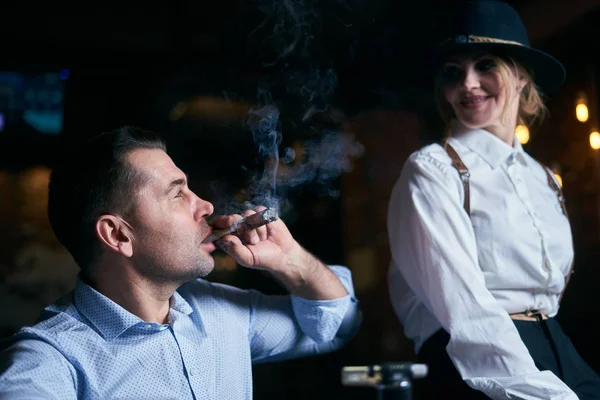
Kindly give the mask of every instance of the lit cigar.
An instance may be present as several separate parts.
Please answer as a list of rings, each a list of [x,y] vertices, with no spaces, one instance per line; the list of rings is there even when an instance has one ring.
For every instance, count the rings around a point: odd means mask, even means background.
[[[260,227],[266,224],[274,221],[279,218],[277,211],[271,208],[267,208],[262,211],[249,216],[235,223],[228,228],[226,228],[215,230],[204,240],[204,243],[213,242],[229,234],[240,235],[244,233]]]

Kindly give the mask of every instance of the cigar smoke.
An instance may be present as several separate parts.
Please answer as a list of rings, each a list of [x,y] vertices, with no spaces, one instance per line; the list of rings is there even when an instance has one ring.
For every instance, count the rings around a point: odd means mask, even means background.
[[[204,241],[204,243],[212,242],[220,239],[228,234],[239,235],[260,227],[266,224],[277,220],[279,216],[276,210],[271,208],[268,208],[260,212],[251,215],[235,223],[228,228],[214,230]]]
[[[273,105],[269,104],[257,110],[250,110],[249,114],[248,125],[252,132],[255,143],[258,147],[259,157],[263,162],[265,166],[261,178],[254,188],[249,189],[252,195],[251,203],[260,204],[272,208],[276,210],[280,210],[280,203],[277,191],[277,176],[280,159],[279,158],[279,148],[282,138],[279,120],[279,110]],[[263,93],[263,97],[269,98],[268,94]]]
[[[320,47],[323,42],[323,26],[333,20],[346,26],[337,16],[326,15],[325,10],[331,10],[331,6],[337,3],[343,8],[349,8],[345,0],[323,3],[306,0],[257,0],[256,4],[265,19],[248,34],[249,51],[264,53],[263,66],[267,67],[268,75],[259,81],[254,107],[250,109],[246,122],[258,151],[256,162],[262,169],[252,177],[249,186],[236,196],[243,200],[215,206],[223,213],[237,212],[258,205],[263,205],[276,210],[281,216],[291,205],[289,199],[293,191],[306,186],[320,195],[339,196],[338,191],[334,188],[340,175],[352,169],[352,159],[362,154],[363,146],[355,141],[350,134],[311,126],[314,117],[331,112],[331,98],[338,86],[338,77],[331,61],[324,57],[329,53]],[[312,132],[310,138],[301,143],[302,148],[282,147],[284,128],[296,131]],[[214,198],[224,197],[218,195],[224,188],[222,183],[213,183]],[[281,107],[285,98],[285,110]],[[339,126],[337,121],[332,128]]]
[[[323,3],[316,3],[305,0],[259,0],[260,8],[265,15],[265,20],[274,21],[271,26],[261,26],[265,30],[272,29],[265,42],[276,56],[264,64],[279,69],[279,80],[275,83],[264,84],[258,91],[258,101],[262,108],[252,109],[247,122],[259,151],[259,157],[264,166],[263,174],[258,176],[247,191],[251,204],[263,204],[283,212],[289,205],[287,199],[292,190],[307,185],[321,195],[334,196],[340,194],[331,187],[342,173],[352,170],[351,159],[362,154],[364,148],[348,134],[332,130],[322,130],[304,143],[298,154],[290,147],[281,149],[283,126],[307,129],[314,114],[330,112],[331,97],[338,85],[338,77],[328,60],[324,60],[318,47],[320,30],[328,18]],[[300,112],[296,115],[286,115],[292,122],[283,124],[282,115],[273,94],[284,91],[286,99],[300,106]]]

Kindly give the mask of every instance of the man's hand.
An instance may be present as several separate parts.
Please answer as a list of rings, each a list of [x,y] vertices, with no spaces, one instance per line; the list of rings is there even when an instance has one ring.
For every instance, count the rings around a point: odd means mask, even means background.
[[[288,264],[293,264],[300,255],[302,248],[295,240],[284,223],[279,219],[253,230],[249,231],[239,236],[227,235],[215,243],[240,264],[246,267],[274,272],[284,268]],[[228,216],[221,216],[214,220],[213,224],[214,228],[226,228],[243,219],[266,208],[261,206],[251,210],[247,210],[241,215],[236,214]]]
[[[299,296],[312,299],[333,299],[345,296],[347,292],[337,277],[319,260],[307,251],[295,240],[282,220],[278,219],[261,227],[238,236],[232,235],[226,235],[215,243],[242,266],[269,271],[277,278],[293,293]],[[266,209],[261,206],[251,210],[247,210],[241,215],[220,216],[215,219],[212,225],[216,228],[226,228],[243,218]]]

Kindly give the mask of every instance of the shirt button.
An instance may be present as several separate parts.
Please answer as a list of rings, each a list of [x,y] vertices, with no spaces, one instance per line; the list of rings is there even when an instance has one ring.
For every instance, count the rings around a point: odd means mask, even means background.
[[[149,329],[153,326],[150,324],[146,324],[145,327],[147,329]]]
[[[189,375],[192,376],[194,376],[194,370],[192,369],[189,370]]]

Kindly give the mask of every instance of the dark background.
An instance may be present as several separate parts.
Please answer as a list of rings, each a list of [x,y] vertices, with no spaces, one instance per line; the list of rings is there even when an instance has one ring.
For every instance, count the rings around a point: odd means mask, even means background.
[[[28,2],[4,2],[0,14],[0,70],[36,74],[69,70],[64,82],[64,126],[59,135],[42,134],[24,123],[8,125],[0,132],[0,285],[2,335],[9,335],[21,326],[33,322],[40,308],[70,288],[77,270],[51,233],[45,215],[47,175],[62,146],[74,146],[86,136],[128,124],[162,132],[167,139],[172,157],[190,176],[192,188],[224,210],[232,198],[243,198],[245,188],[264,168],[247,122],[248,110],[273,103],[280,111],[281,149],[293,147],[298,155],[308,142],[322,138],[324,129],[347,133],[364,147],[363,155],[354,159],[352,172],[342,173],[322,186],[310,184],[289,189],[284,218],[299,241],[326,262],[346,264],[352,269],[365,318],[363,328],[347,347],[337,353],[255,368],[255,398],[376,398],[371,390],[342,388],[339,380],[342,366],[414,360],[412,349],[390,308],[385,279],[389,257],[385,227],[386,200],[406,156],[424,143],[440,138],[441,132],[431,94],[429,74],[423,53],[425,44],[434,40],[443,17],[432,13],[461,2],[424,0],[417,2],[383,0],[271,1],[223,0],[216,2],[182,0],[153,5],[146,2],[105,2],[80,5]],[[568,80],[564,87],[549,97],[550,120],[533,131],[526,150],[562,175],[576,246],[576,271],[558,317],[584,358],[599,372],[600,348],[593,327],[599,315],[596,303],[600,236],[598,158],[587,142],[590,131],[597,127],[596,80],[598,65],[600,1],[525,0],[508,2],[519,11],[529,31],[532,45],[554,54],[567,66]],[[218,256],[216,271],[208,278],[278,294],[282,289],[268,276],[236,267],[226,257]],[[574,120],[575,100],[581,91],[588,97],[591,118],[585,125]],[[311,106],[321,110],[328,109],[303,118]]]

